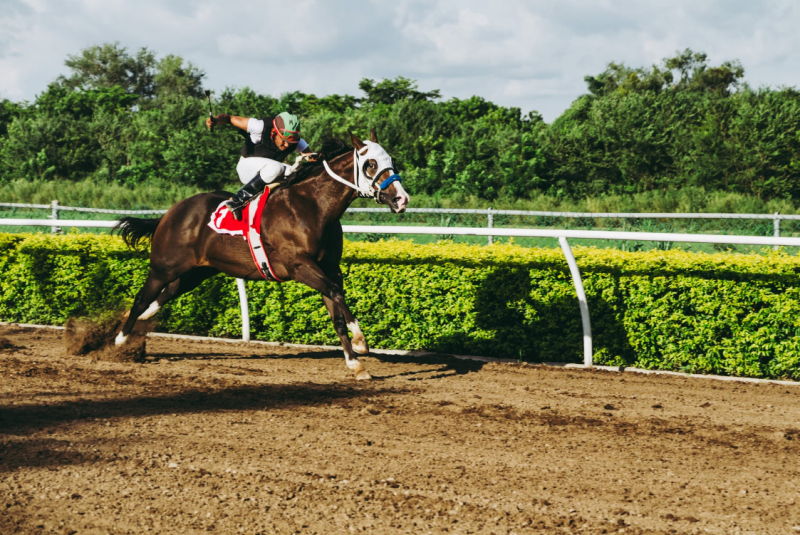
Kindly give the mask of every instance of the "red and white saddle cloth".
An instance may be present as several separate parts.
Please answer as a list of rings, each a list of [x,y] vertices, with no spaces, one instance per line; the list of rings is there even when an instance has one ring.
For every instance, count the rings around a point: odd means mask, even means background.
[[[243,237],[247,243],[256,267],[263,278],[283,282],[275,274],[264,249],[261,239],[261,216],[267,202],[270,192],[269,188],[265,188],[264,192],[260,194],[245,206],[242,211],[242,220],[236,220],[224,201],[219,204],[216,209],[212,212],[208,226],[216,232],[222,234],[228,234]]]

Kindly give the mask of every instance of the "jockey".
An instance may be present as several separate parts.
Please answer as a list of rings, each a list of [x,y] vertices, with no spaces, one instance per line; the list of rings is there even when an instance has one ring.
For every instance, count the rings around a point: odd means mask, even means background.
[[[240,129],[245,141],[236,169],[240,180],[244,185],[226,204],[236,219],[240,221],[242,208],[268,184],[281,180],[295,172],[303,160],[316,161],[318,155],[308,151],[308,143],[300,137],[300,123],[297,117],[287,112],[283,112],[271,119],[260,119],[224,114],[206,118],[205,124],[210,129],[219,124],[230,124]],[[291,167],[281,163],[293,151],[301,153]]]

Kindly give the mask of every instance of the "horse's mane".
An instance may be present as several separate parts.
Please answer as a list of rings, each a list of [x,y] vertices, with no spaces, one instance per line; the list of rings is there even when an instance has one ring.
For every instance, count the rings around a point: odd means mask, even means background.
[[[336,138],[326,138],[323,142],[321,148],[319,161],[314,163],[302,166],[295,175],[290,178],[285,182],[281,184],[281,187],[287,187],[319,174],[323,167],[322,160],[331,160],[351,150],[351,146]]]

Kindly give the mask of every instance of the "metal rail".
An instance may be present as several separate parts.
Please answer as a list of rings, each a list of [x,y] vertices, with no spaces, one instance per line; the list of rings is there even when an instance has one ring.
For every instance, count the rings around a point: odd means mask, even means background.
[[[653,212],[649,213],[629,212],[595,212],[518,210],[486,208],[481,209],[441,208],[408,208],[405,212],[414,213],[496,215],[507,215],[541,217],[596,218],[643,218],[674,219],[678,218],[691,219],[763,219],[800,220],[800,215],[784,214],[777,213],[771,214],[708,213],[697,213]],[[14,203],[0,203],[0,207],[15,208],[44,209],[55,209],[59,211],[71,211],[91,213],[124,214],[140,215],[165,213],[167,209],[149,209],[143,210],[78,207],[62,205],[55,199],[48,204]],[[347,212],[376,213],[387,213],[387,208],[350,207]]]
[[[767,220],[773,221],[773,237],[779,237],[781,220],[800,220],[800,215],[775,213],[771,214],[698,213],[665,213],[595,212],[551,211],[509,210],[488,208],[484,209],[434,208],[408,208],[406,213],[441,214],[469,214],[486,216],[486,228],[494,228],[494,217],[499,215],[533,217],[574,218],[645,219],[710,219]],[[0,208],[50,209],[50,219],[58,220],[61,211],[123,215],[161,215],[167,211],[163,209],[153,210],[133,210],[77,207],[60,205],[58,200],[54,200],[49,204],[11,203],[0,203]],[[347,212],[356,213],[387,213],[386,208],[364,208],[350,207]],[[492,237],[498,234],[487,234],[488,244],[492,244]],[[59,226],[52,225],[52,232],[58,232]]]

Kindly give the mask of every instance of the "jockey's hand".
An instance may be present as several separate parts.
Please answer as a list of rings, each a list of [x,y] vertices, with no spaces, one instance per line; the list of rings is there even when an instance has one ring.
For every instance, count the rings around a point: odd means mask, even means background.
[[[320,153],[303,153],[302,156],[305,161],[313,163],[314,162],[318,162],[320,159]]]
[[[207,127],[211,130],[217,125],[231,124],[231,116],[228,114],[219,114],[215,116],[210,116],[206,119],[205,123]]]

